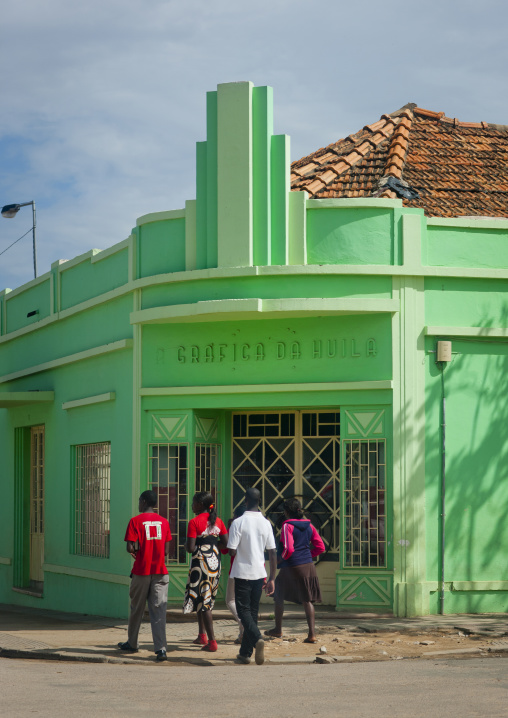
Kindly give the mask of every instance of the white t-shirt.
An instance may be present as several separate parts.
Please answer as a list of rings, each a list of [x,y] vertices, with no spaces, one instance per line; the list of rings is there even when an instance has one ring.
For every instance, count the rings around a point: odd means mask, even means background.
[[[275,549],[276,545],[271,524],[259,511],[246,511],[242,516],[232,522],[229,532],[228,548],[236,549],[236,554],[231,572],[230,577],[253,580],[267,577],[264,554],[265,550]]]

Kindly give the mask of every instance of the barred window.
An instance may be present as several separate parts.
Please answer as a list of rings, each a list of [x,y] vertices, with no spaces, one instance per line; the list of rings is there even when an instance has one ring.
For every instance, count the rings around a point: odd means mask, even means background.
[[[188,558],[185,548],[187,529],[188,481],[188,444],[183,443],[179,444],[149,444],[149,484],[148,488],[157,494],[158,504],[158,513],[168,520],[173,538],[169,545],[169,554],[166,559],[166,565],[187,564]]]
[[[349,440],[344,442],[345,456],[345,486],[344,490],[345,504],[344,510],[345,530],[345,567],[386,567],[387,554],[386,523],[386,450],[384,439],[376,440]]]
[[[75,521],[74,554],[103,558],[109,557],[110,545],[110,466],[111,446],[109,442],[79,445],[75,446]]]

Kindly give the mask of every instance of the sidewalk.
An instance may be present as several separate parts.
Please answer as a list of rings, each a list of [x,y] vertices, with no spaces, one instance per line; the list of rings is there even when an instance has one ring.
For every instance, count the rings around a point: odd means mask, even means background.
[[[303,611],[293,605],[285,616],[282,639],[267,639],[265,654],[267,664],[322,663],[374,660],[396,660],[406,658],[427,658],[508,654],[508,614],[430,616],[408,619],[370,614],[341,614],[328,607],[319,607],[316,611],[316,631],[319,641],[315,644],[303,644],[307,629]],[[218,606],[214,612],[214,623],[219,649],[215,654],[206,653],[191,643],[197,634],[197,621],[182,621],[181,610],[168,609],[168,662],[161,664],[155,663],[149,621],[143,622],[140,633],[140,651],[135,654],[122,654],[116,645],[127,638],[127,621],[121,620],[0,605],[0,657],[166,666],[177,665],[195,665],[208,666],[232,664],[238,652],[238,645],[233,644],[238,632],[236,623],[224,607]],[[263,605],[259,623],[261,632],[273,626],[273,620]]]

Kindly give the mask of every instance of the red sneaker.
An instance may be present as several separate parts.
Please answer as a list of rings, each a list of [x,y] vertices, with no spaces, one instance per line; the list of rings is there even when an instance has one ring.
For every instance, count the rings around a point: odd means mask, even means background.
[[[206,644],[208,645],[203,646],[202,650],[205,651],[211,652],[215,652],[218,650],[217,641],[215,640],[211,640]]]
[[[206,646],[207,644],[207,637],[205,633],[199,633],[198,636],[192,643],[196,645]]]

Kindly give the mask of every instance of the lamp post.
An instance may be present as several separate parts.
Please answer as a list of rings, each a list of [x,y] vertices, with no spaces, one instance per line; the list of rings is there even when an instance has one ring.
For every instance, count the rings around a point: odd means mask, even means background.
[[[33,224],[32,228],[33,240],[33,254],[34,276],[36,279],[37,275],[37,266],[36,243],[36,210],[34,200],[29,202],[16,204],[9,204],[2,207],[1,211],[1,215],[6,218],[11,218],[15,217],[20,208],[26,206],[32,205]]]

